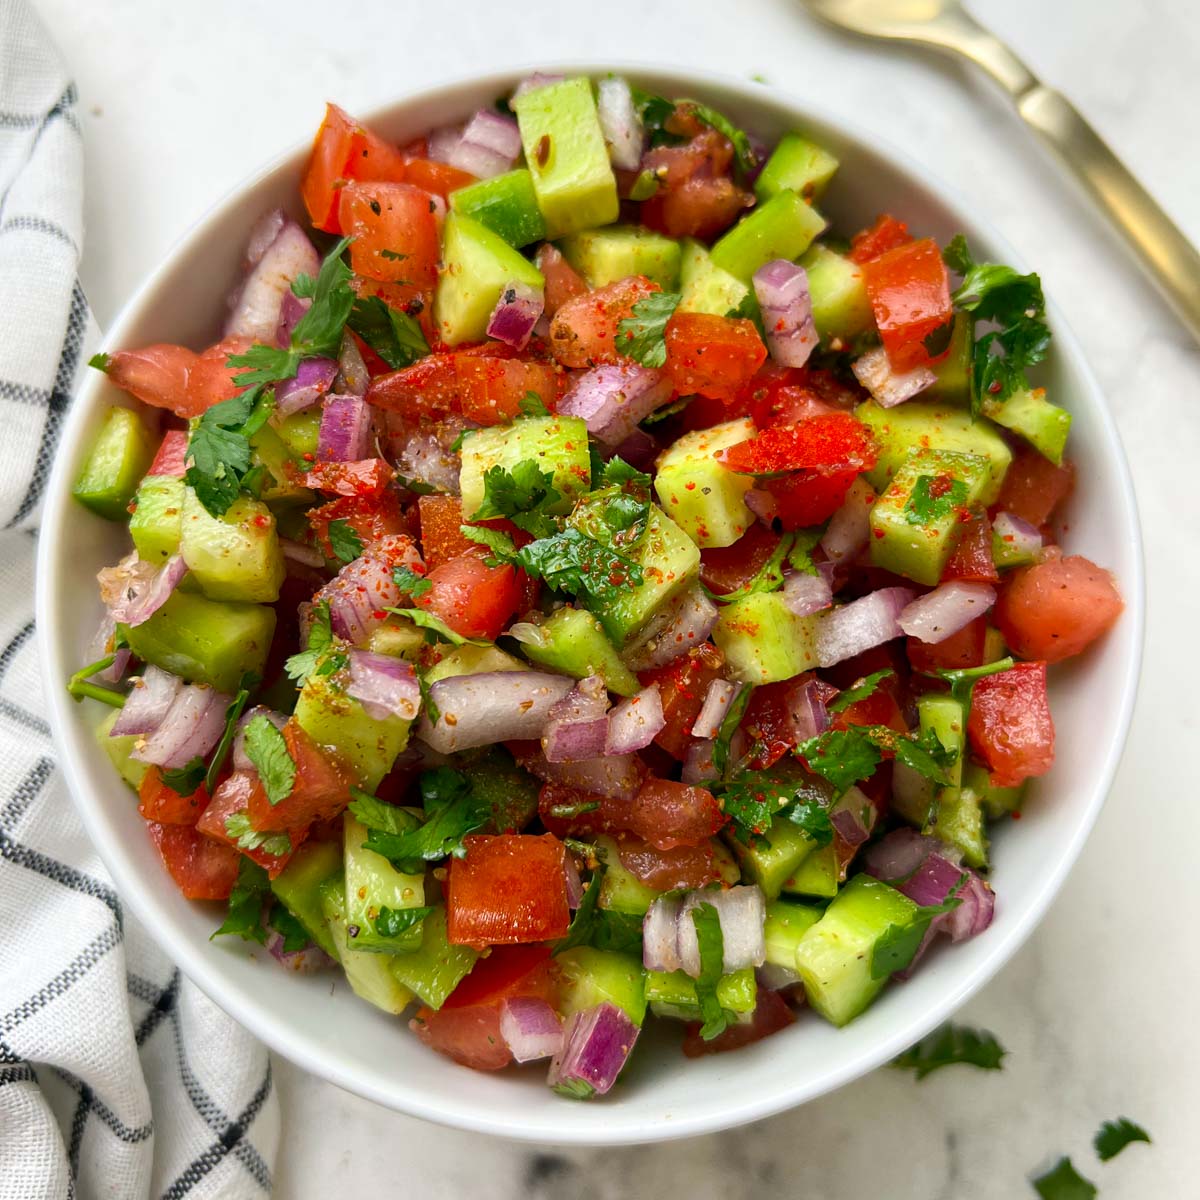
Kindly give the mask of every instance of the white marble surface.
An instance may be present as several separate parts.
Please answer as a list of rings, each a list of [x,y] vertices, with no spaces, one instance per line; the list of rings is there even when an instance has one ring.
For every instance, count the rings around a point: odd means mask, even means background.
[[[319,0],[37,0],[79,81],[87,141],[87,239],[83,280],[102,325],[195,217],[268,156],[310,135],[326,96],[355,112],[403,91],[476,69],[574,56],[656,59],[764,77],[878,130],[965,192],[1038,268],[1079,334],[1113,405],[1133,465],[1148,542],[1150,606],[1145,674],[1131,741],[1111,799],[1067,887],[1033,940],[960,1016],[996,1031],[1011,1053],[1002,1074],[945,1071],[922,1083],[885,1069],[825,1099],[748,1129],[680,1144],[596,1153],[527,1149],[424,1125],[349,1096],[283,1062],[277,1064],[285,1127],[277,1174],[279,1197],[415,1193],[427,1199],[767,1195],[995,1200],[1031,1195],[1025,1174],[1065,1152],[1100,1186],[1103,1199],[1196,1196],[1200,969],[1194,928],[1200,811],[1195,792],[1198,542],[1194,527],[1194,468],[1200,456],[1200,355],[1103,228],[986,85],[955,63],[843,39],[816,27],[787,0],[611,0],[603,5],[534,0],[516,6],[468,0],[443,8],[408,0],[362,0],[343,6]],[[1090,116],[1194,239],[1200,240],[1200,166],[1194,122],[1200,103],[1200,11],[1191,0],[976,0],[975,9]],[[1144,1123],[1156,1141],[1098,1166],[1089,1145],[1098,1122],[1123,1113]]]

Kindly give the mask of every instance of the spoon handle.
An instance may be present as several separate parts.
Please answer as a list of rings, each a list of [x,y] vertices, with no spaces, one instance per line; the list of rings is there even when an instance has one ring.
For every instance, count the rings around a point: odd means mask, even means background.
[[[1200,253],[1070,102],[1058,92],[1038,83],[1015,99],[1018,112],[1065,163],[1141,259],[1149,275],[1193,335],[1200,341]]]

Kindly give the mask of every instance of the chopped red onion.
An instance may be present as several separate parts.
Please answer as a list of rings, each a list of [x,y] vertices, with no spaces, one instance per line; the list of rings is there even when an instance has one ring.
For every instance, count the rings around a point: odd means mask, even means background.
[[[840,838],[850,847],[856,847],[863,844],[869,838],[869,831],[862,822],[859,811],[851,807],[840,807],[831,813],[830,820]]]
[[[568,850],[564,855],[564,872],[568,907],[573,911],[580,907],[585,893],[574,855]]]
[[[1038,528],[1024,519],[1006,511],[997,512],[992,524],[993,535],[1005,543],[1023,557],[1035,558],[1043,547],[1043,538]]]
[[[935,796],[935,789],[932,781],[913,768],[897,760],[893,765],[891,791],[895,809],[908,814],[927,813],[932,806]]]
[[[317,357],[301,360],[295,376],[278,384],[275,390],[276,411],[283,416],[287,416],[311,406],[319,401],[329,390],[338,372],[338,365],[333,359]]]
[[[663,611],[625,652],[622,658],[632,670],[639,671],[665,665],[690,649],[706,642],[718,618],[718,608],[697,585],[686,592]]]
[[[609,452],[606,446],[600,448],[603,457],[619,457],[637,469],[646,472],[650,472],[662,448],[658,440],[651,434],[638,426],[629,435]]]
[[[284,936],[272,928],[268,933],[266,948],[274,959],[284,968],[302,974],[310,974],[326,970],[336,965],[335,960],[312,942],[297,951],[284,951]]]
[[[280,309],[280,315],[275,338],[276,345],[282,348],[290,347],[292,331],[312,305],[312,299],[297,297],[289,288],[284,294]]]
[[[996,590],[984,582],[953,581],[944,584],[910,602],[899,614],[898,623],[904,633],[927,644],[938,644],[958,632],[973,620],[984,613],[996,602]]]
[[[504,287],[490,318],[486,331],[488,336],[520,350],[526,346],[544,309],[544,290],[519,281],[512,281]]]
[[[179,691],[160,723],[133,752],[133,758],[167,768],[183,767],[194,758],[206,756],[221,738],[225,723],[225,712],[232,698],[205,685],[185,684]]]
[[[541,753],[534,755],[519,755],[519,761],[523,767],[542,781],[556,783],[594,794],[628,801],[633,800],[643,781],[646,770],[636,754],[612,755],[574,762],[550,763]]]
[[[868,545],[870,537],[870,513],[877,497],[869,483],[861,475],[851,486],[841,507],[833,515],[819,544],[833,564],[856,559]]]
[[[737,885],[727,889],[707,889],[689,892],[681,905],[678,922],[678,953],[681,969],[694,978],[698,978],[701,970],[699,943],[691,913],[702,904],[710,904],[717,910],[724,943],[724,973],[762,964],[765,957],[764,925],[765,919],[765,897],[758,885]]]
[[[688,744],[680,781],[689,785],[703,784],[718,779],[720,775],[713,761],[713,751],[716,739],[693,739]]]
[[[239,290],[235,293],[223,333],[224,338],[239,335],[267,344],[275,342],[280,324],[282,306],[294,280],[302,273],[315,277],[320,267],[320,258],[302,228],[278,209],[262,217],[252,232],[247,251],[246,266],[249,272]]]
[[[108,667],[90,677],[104,683],[120,683],[132,659],[131,651],[126,646],[112,651],[116,628],[116,623],[111,613],[106,610],[98,628],[89,645],[87,656],[88,662],[100,660],[113,653],[113,663]]]
[[[165,603],[187,572],[188,567],[180,554],[171,555],[157,571],[151,564],[142,562],[135,553],[128,556],[115,568],[104,568],[98,575],[102,596],[114,621],[132,627],[144,623]]]
[[[574,1098],[584,1098],[609,1092],[626,1063],[639,1034],[639,1029],[622,1009],[606,1001],[594,1007],[574,1013],[568,1021],[561,1051],[552,1059],[547,1082],[554,1089]]]
[[[250,722],[259,716],[264,717],[277,729],[282,730],[288,719],[285,715],[264,705],[257,705],[243,713],[239,720],[232,746],[231,761],[234,771],[252,771],[257,770],[245,750],[245,731]]]
[[[131,680],[132,685],[125,703],[112,728],[110,736],[135,735],[147,735],[158,729],[184,684],[181,679],[153,665],[147,665],[142,675]]]
[[[500,1008],[500,1032],[515,1060],[522,1063],[555,1056],[562,1048],[564,1035],[562,1021],[553,1008],[544,1000],[532,997],[512,997],[503,1001]]]
[[[776,499],[772,494],[761,489],[751,488],[744,495],[743,500],[747,507],[764,526],[770,528],[776,514],[778,505]]]
[[[681,969],[678,947],[679,916],[683,901],[681,897],[667,895],[654,900],[646,911],[643,923],[643,966],[648,970],[668,973]]]
[[[365,396],[370,380],[370,376],[356,339],[347,331],[343,335],[338,357],[338,375],[335,387],[340,394],[359,396]]]
[[[785,575],[781,594],[785,604],[791,612],[800,617],[808,616],[828,608],[832,605],[833,597],[829,582],[819,574],[809,574],[805,572],[790,572]]]
[[[397,456],[398,471],[407,479],[427,485],[441,492],[457,496],[460,491],[460,472],[461,460],[458,453],[448,448],[458,433],[449,439],[433,433],[420,433],[410,437]]]
[[[565,762],[595,758],[604,754],[608,725],[608,695],[603,678],[593,674],[580,681],[550,709],[549,717],[542,734],[543,752],[549,762]]]
[[[899,612],[916,597],[914,591],[905,587],[891,587],[878,590],[850,603],[832,608],[819,616],[816,632],[816,649],[819,667],[829,667],[903,635],[898,623]]]
[[[642,421],[672,396],[671,384],[661,371],[624,362],[598,366],[578,376],[570,389],[557,406],[557,413],[582,417],[590,433],[607,446],[614,447],[630,437]]]
[[[324,400],[318,436],[318,462],[349,462],[361,460],[367,456],[372,417],[370,407],[361,396],[330,394]]]
[[[666,724],[658,684],[652,684],[634,695],[619,702],[608,716],[606,742],[603,753],[607,755],[616,756],[628,754],[648,746]]]
[[[553,706],[571,690],[574,683],[567,677],[534,671],[491,672],[440,679],[432,684],[429,691],[433,707],[439,714],[435,724],[423,713],[417,736],[441,753],[450,753],[508,740],[526,740],[540,737]]]
[[[523,95],[530,91],[555,83],[561,82],[566,77],[560,74],[536,72],[521,81],[514,90],[510,99]]]
[[[615,77],[601,80],[598,85],[598,115],[612,163],[617,168],[633,172],[639,168],[644,146],[644,130],[634,104],[630,87],[626,79]]]
[[[325,561],[320,551],[313,547],[301,543],[288,538],[280,537],[279,541],[281,550],[285,558],[309,567],[318,568],[324,567]]]
[[[450,162],[450,156],[456,149],[461,141],[462,131],[458,126],[446,126],[433,130],[427,137],[427,154],[431,160],[443,162]]]
[[[461,131],[439,129],[429,136],[429,157],[448,163],[481,179],[491,177],[510,170],[521,151],[520,133],[515,120],[490,109],[481,109],[474,114]]]
[[[883,347],[877,347],[860,356],[851,366],[856,377],[881,407],[890,408],[906,401],[933,385],[938,377],[929,367],[919,366],[907,372],[899,373],[894,371]]]
[[[773,359],[782,365],[795,368],[804,366],[820,341],[814,322],[807,273],[803,268],[785,259],[776,259],[759,268],[753,276],[753,285],[762,315],[767,344]]]
[[[790,729],[796,743],[805,741],[826,731],[831,723],[826,705],[837,693],[837,689],[814,675],[794,683],[788,690],[785,697],[790,720]]]
[[[402,595],[393,578],[394,567],[406,566],[418,573],[424,573],[424,565],[411,539],[405,534],[389,534],[370,544],[361,556],[342,568],[337,576],[316,593],[314,600],[329,602],[332,633],[358,646],[364,645],[371,632],[387,620],[387,608],[398,605]]]
[[[346,694],[360,701],[367,715],[377,720],[395,717],[410,721],[416,718],[421,702],[421,689],[412,664],[402,658],[355,649],[349,652],[349,681],[345,688]]]
[[[721,679],[711,681],[703,705],[692,726],[692,736],[701,739],[714,739],[734,699],[741,689],[742,685]]]

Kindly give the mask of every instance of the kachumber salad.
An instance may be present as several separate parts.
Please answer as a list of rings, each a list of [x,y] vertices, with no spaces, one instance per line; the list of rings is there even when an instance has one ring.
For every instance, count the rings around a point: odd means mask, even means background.
[[[477,1070],[549,1058],[549,1085],[572,1098],[608,1092],[633,1051],[647,1013],[681,1024],[686,1055],[734,1049],[790,1026],[804,1006],[840,1027],[943,935],[957,943],[991,923],[987,823],[1020,815],[1023,785],[1054,761],[1047,666],[1083,651],[1116,621],[1123,603],[1105,570],[1058,547],[1053,519],[1074,481],[1064,450],[1071,417],[1025,375],[1050,349],[1039,277],[976,261],[961,236],[942,247],[887,214],[862,231],[830,231],[820,205],[838,160],[799,130],[768,147],[701,102],[650,95],[625,80],[533,76],[493,108],[398,147],[329,105],[299,186],[308,226],[277,210],[254,226],[220,340],[202,351],[161,344],[99,356],[93,363],[144,406],[110,408],[74,489],[81,504],[129,527],[134,550],[98,577],[107,616],[71,691],[114,707],[98,738],[139,799],[148,834],[185,897],[229,903],[219,934],[257,940],[293,970],[341,969],[360,998],[409,1022],[427,1045]]]

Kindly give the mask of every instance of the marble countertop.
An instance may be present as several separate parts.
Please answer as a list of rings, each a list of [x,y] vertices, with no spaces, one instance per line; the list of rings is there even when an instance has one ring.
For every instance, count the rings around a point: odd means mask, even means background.
[[[1188,752],[1197,746],[1195,598],[1200,591],[1200,556],[1187,522],[1194,506],[1189,465],[1200,460],[1200,354],[1107,232],[987,84],[956,62],[841,38],[816,26],[788,0],[611,0],[603,6],[533,0],[507,10],[487,0],[459,0],[452,21],[436,22],[413,0],[359,0],[334,21],[336,6],[314,0],[229,0],[168,4],[150,0],[36,0],[79,82],[87,148],[87,240],[82,279],[102,326],[194,219],[268,156],[309,136],[326,96],[355,111],[444,78],[503,65],[576,57],[675,61],[766,79],[878,131],[956,186],[1034,263],[1080,337],[1115,411],[1135,475],[1147,543],[1151,613],[1141,696],[1123,766],[1100,822],[1056,905],[1028,944],[959,1017],[995,1031],[1011,1053],[1001,1074],[948,1070],[923,1081],[885,1069],[826,1098],[749,1128],[672,1145],[603,1152],[541,1150],[465,1135],[395,1115],[278,1062],[284,1126],[275,1193],[283,1197],[404,1190],[430,1199],[572,1197],[578,1200],[731,1194],[993,1200],[1031,1195],[1026,1174],[1068,1152],[1107,1200],[1195,1195],[1200,1024],[1194,1019],[1200,967],[1186,913],[1194,913],[1200,814]],[[1200,163],[1193,124],[1200,101],[1200,11],[1187,0],[980,0],[972,6],[1049,81],[1071,96],[1194,239],[1200,242]],[[1089,1144],[1098,1123],[1121,1113],[1143,1123],[1156,1140],[1100,1167]]]

